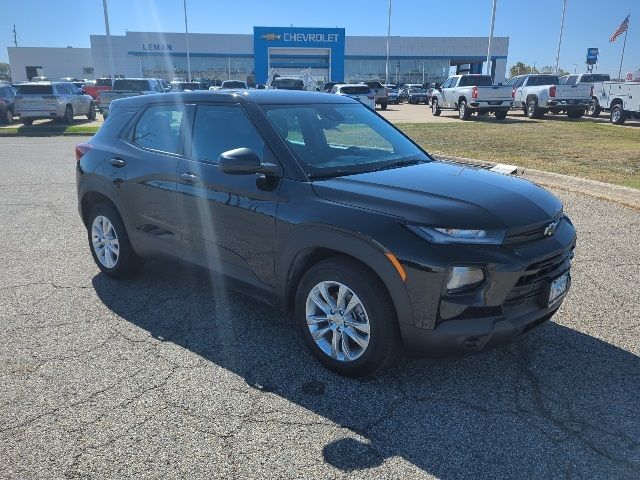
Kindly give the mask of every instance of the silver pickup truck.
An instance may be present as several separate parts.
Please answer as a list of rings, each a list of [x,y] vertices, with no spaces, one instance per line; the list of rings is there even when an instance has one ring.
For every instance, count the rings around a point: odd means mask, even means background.
[[[439,116],[442,110],[457,110],[460,120],[468,120],[473,113],[483,114],[493,113],[498,120],[504,119],[512,106],[512,88],[493,84],[491,76],[487,75],[471,74],[473,75],[455,75],[446,80],[439,88],[435,88],[431,95],[431,109],[434,116]]]
[[[530,74],[511,78],[507,83],[513,90],[514,108],[521,108],[529,118],[540,118],[548,112],[556,114],[566,113],[569,118],[579,118],[583,116],[585,111],[591,104],[591,84],[562,85],[558,76],[551,74]]]
[[[98,110],[102,115],[105,120],[108,115],[111,102],[118,99],[141,95],[149,94],[164,93],[164,89],[160,80],[151,78],[132,78],[128,79],[115,79],[112,90],[107,90],[99,92]]]

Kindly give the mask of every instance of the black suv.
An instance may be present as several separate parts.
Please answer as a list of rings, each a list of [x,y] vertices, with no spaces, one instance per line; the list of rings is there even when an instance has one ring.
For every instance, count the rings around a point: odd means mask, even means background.
[[[576,232],[557,198],[528,181],[476,168],[437,161],[379,115],[348,97],[318,93],[273,90],[227,91],[137,96],[115,102],[107,121],[90,141],[76,146],[79,211],[88,232],[89,247],[99,268],[108,275],[123,277],[137,273],[145,259],[168,255],[211,269],[264,296],[286,311],[295,311],[295,320],[310,350],[329,368],[348,376],[368,375],[389,362],[400,344],[413,353],[430,356],[453,356],[482,351],[511,341],[551,318],[567,293]]]
[[[10,124],[13,123],[13,119],[15,114],[15,91],[10,84],[0,84],[0,123]]]

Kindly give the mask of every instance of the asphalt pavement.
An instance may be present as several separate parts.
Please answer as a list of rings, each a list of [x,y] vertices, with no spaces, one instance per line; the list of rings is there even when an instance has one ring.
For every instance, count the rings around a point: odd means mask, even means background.
[[[388,371],[367,380],[344,379],[321,368],[306,351],[289,318],[244,294],[228,291],[206,273],[166,262],[150,262],[138,278],[120,281],[103,276],[93,262],[76,208],[73,146],[78,138],[0,138],[0,479],[61,478],[443,478],[637,478],[640,467],[640,267],[638,240],[640,211],[583,194],[556,189],[579,232],[571,292],[555,318],[513,345],[456,362],[432,362],[403,358]]]

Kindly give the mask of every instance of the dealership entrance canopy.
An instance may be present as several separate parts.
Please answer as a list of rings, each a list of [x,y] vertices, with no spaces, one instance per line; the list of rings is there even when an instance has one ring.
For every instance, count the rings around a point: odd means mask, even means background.
[[[347,36],[343,28],[255,27],[253,34],[189,34],[190,58],[192,77],[214,80],[236,79],[245,80],[250,84],[265,83],[272,72],[282,75],[309,73],[319,81],[348,82],[373,79],[384,81],[386,58],[386,36]],[[484,37],[410,37],[392,36],[390,40],[390,56],[389,71],[390,83],[419,83],[441,81],[448,76],[452,66],[458,72],[481,73],[486,60],[488,39]],[[122,36],[112,36],[115,74],[131,77],[187,78],[187,51],[184,33],[127,32]],[[9,57],[14,81],[27,80],[27,71],[42,74],[54,79],[70,76],[80,78],[93,78],[110,75],[106,35],[91,35],[91,48],[8,47]],[[509,41],[507,37],[495,37],[492,46],[492,71],[497,82],[504,81]]]

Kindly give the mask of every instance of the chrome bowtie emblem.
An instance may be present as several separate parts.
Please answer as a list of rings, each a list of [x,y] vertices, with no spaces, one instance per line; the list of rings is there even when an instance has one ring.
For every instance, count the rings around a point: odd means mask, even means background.
[[[553,235],[556,231],[558,226],[559,221],[555,221],[546,226],[544,233],[545,236],[549,236]]]

